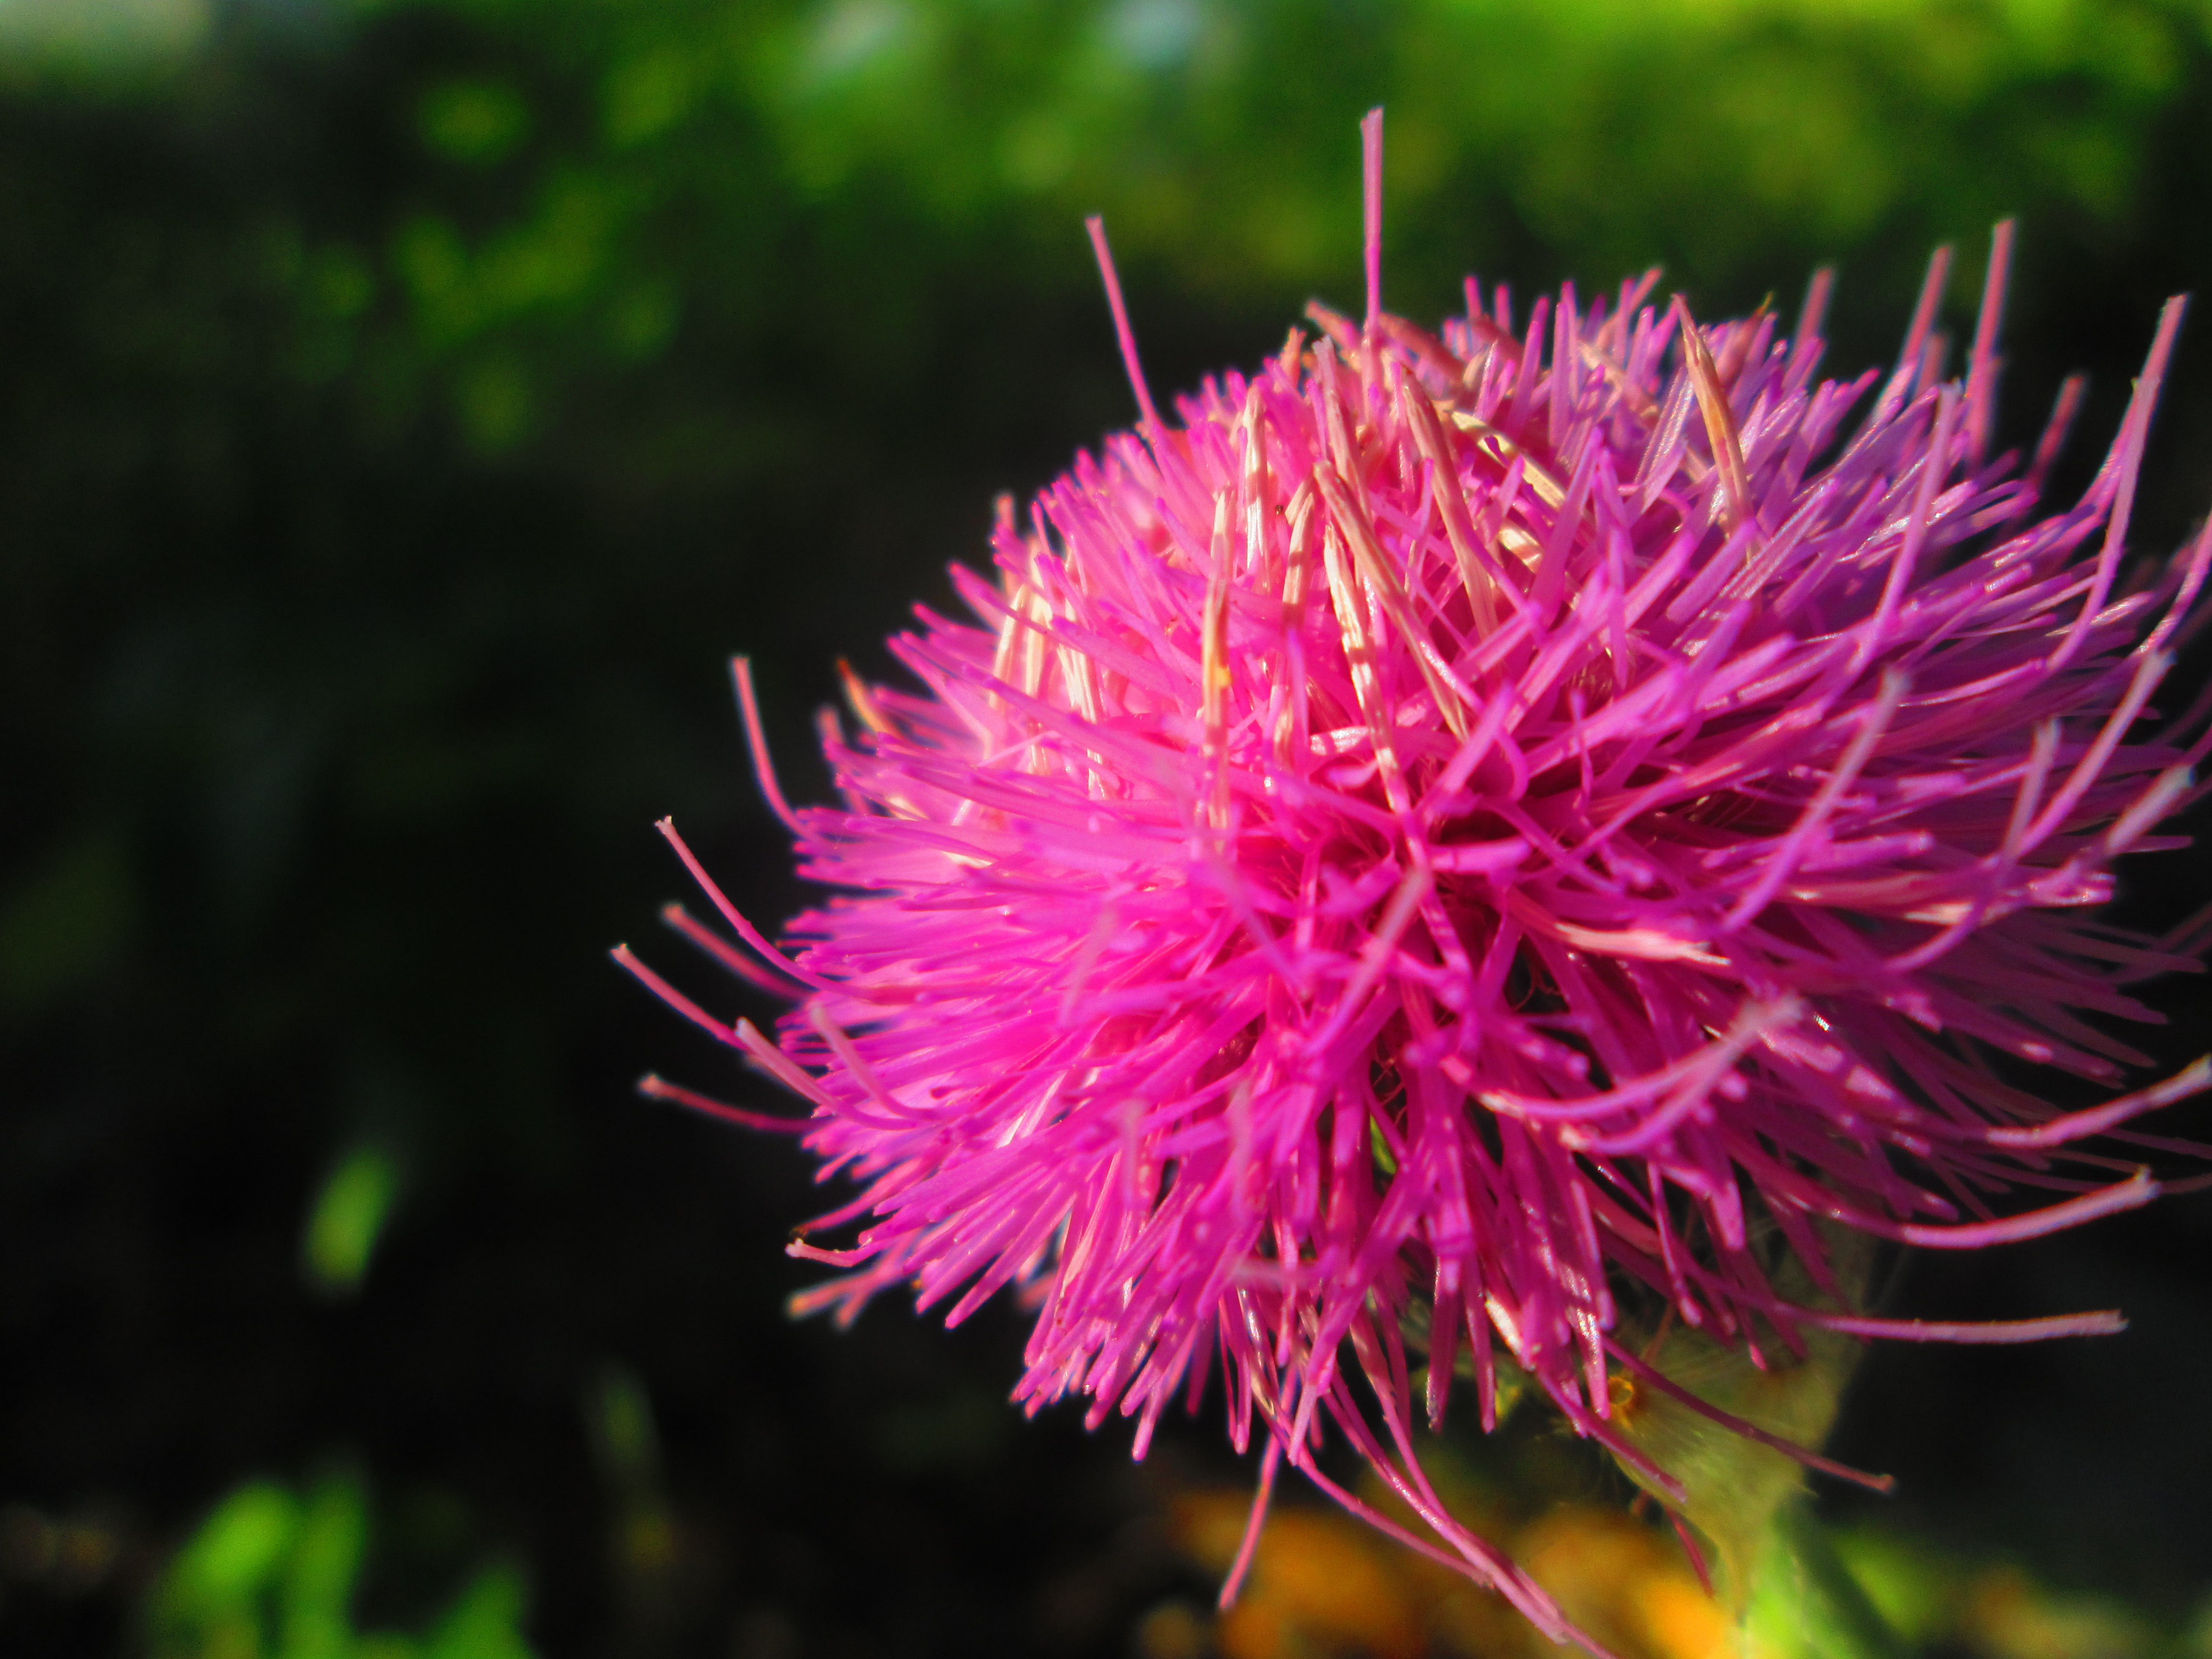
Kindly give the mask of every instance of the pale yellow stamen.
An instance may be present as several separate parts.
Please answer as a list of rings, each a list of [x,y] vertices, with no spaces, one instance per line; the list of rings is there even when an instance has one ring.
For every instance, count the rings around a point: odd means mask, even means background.
[[[1334,527],[1341,533],[1359,569],[1360,575],[1383,612],[1412,645],[1424,625],[1413,610],[1356,495],[1330,467],[1322,466],[1315,473]],[[1464,706],[1428,661],[1416,651],[1413,659],[1444,720],[1456,736],[1463,738],[1468,731]]]
[[[872,692],[846,659],[839,659],[836,665],[847,701],[855,716],[870,730],[878,734],[890,734],[895,729],[875,700]]]
[[[1451,410],[1450,417],[1461,429],[1477,438],[1486,450],[1502,465],[1509,465],[1516,457],[1522,460],[1524,475],[1539,498],[1555,510],[1565,502],[1566,487],[1547,467],[1512,438],[1468,411]]]
[[[1458,483],[1457,473],[1435,404],[1415,388],[1394,360],[1392,372],[1401,414],[1431,471],[1432,493],[1468,595],[1477,635],[1487,635],[1496,628],[1498,613],[1492,592],[1493,578],[1480,567],[1474,532]]]
[[[1231,553],[1230,497],[1225,492],[1216,498],[1212,538],[1213,568],[1209,575],[1201,626],[1201,719],[1206,757],[1213,779],[1212,815],[1216,829],[1227,827],[1229,785],[1226,751],[1226,710],[1231,683],[1227,629]]]
[[[1738,428],[1723,380],[1702,332],[1694,323],[1685,303],[1677,299],[1686,362],[1719,473],[1723,521],[1732,532],[1753,514],[1748,482]]]

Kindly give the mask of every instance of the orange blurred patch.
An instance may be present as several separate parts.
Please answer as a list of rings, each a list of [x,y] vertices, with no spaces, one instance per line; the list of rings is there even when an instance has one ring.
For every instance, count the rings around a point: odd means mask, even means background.
[[[1581,1627],[1618,1653],[1642,1659],[1732,1659],[1736,1651],[1735,1624],[1698,1582],[1675,1542],[1620,1514],[1586,1507],[1556,1510],[1513,1540],[1513,1554]]]
[[[1379,1659],[1420,1659],[1427,1648],[1419,1594],[1399,1551],[1370,1530],[1334,1513],[1279,1505],[1271,1513],[1245,1586],[1237,1603],[1219,1616],[1215,1638],[1223,1659],[1282,1659],[1298,1653],[1363,1654]],[[1187,1493],[1175,1500],[1171,1511],[1174,1536],[1185,1554],[1211,1571],[1225,1572],[1234,1559],[1249,1515],[1249,1496],[1224,1491]]]
[[[1220,1659],[1416,1659],[1443,1653],[1465,1659],[1535,1659],[1560,1652],[1526,1625],[1500,1598],[1338,1512],[1280,1504],[1271,1513],[1240,1599],[1215,1621],[1212,1638]],[[1736,1659],[1741,1650],[1735,1621],[1702,1589],[1675,1541],[1621,1514],[1586,1507],[1562,1508],[1520,1529],[1506,1528],[1498,1516],[1468,1514],[1480,1505],[1468,1494],[1449,1494],[1454,1507],[1506,1548],[1584,1629],[1624,1659]],[[1251,1504],[1249,1492],[1201,1488],[1181,1492],[1170,1501],[1171,1534],[1182,1554],[1208,1572],[1225,1573],[1241,1542]],[[1400,1507],[1379,1489],[1363,1495],[1389,1510]]]

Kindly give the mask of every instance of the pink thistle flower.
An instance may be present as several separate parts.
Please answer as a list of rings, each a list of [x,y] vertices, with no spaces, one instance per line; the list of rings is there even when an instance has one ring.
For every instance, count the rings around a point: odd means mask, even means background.
[[[2067,1114],[2008,1080],[2017,1060],[2109,1085],[2144,1059],[2097,1022],[2154,1018],[2129,986],[2193,962],[2198,933],[2137,937],[2097,919],[2120,854],[2183,843],[2160,833],[2209,746],[2200,709],[2160,725],[2151,706],[2212,555],[2212,529],[2159,568],[2124,562],[2130,500],[2182,304],[2168,304],[2115,443],[2080,501],[2038,517],[2043,481],[2080,398],[2073,382],[2027,465],[1990,453],[2009,227],[2000,227],[1964,377],[1944,378],[1939,253],[1893,373],[1819,381],[1825,272],[1789,336],[1767,313],[1711,326],[1649,301],[1656,272],[1584,307],[1570,287],[1516,328],[1502,289],[1430,335],[1379,308],[1379,123],[1370,118],[1366,319],[1328,313],[1252,375],[1224,374],[1161,417],[1146,394],[1109,264],[1109,291],[1144,419],[1042,491],[1024,523],[1002,501],[991,580],[954,568],[975,624],[931,615],[891,644],[920,692],[848,683],[857,735],[823,719],[842,805],[792,810],[775,787],[743,662],[738,687],[764,787],[830,898],[771,945],[667,832],[742,944],[674,912],[675,925],[745,978],[794,999],[775,1036],[707,1014],[622,952],[647,982],[813,1107],[792,1129],[859,1194],[810,1229],[860,1228],[849,1248],[793,1247],[847,1273],[797,1301],[848,1320],[879,1290],[908,1282],[955,1322],[1009,1285],[1036,1312],[1017,1400],[1133,1415],[1140,1456],[1163,1409],[1221,1369],[1235,1443],[1265,1442],[1261,1498],[1285,1459],[1355,1510],[1497,1589],[1553,1635],[1568,1627],[1540,1589],[1448,1513],[1414,1455],[1416,1415],[1440,1424],[1457,1370],[1490,1427],[1501,1347],[1575,1427],[1669,1489],[1612,1420],[1610,1379],[1656,1376],[1619,1334],[1632,1297],[1741,1348],[1802,1347],[1805,1331],[1996,1341],[2115,1328],[2102,1313],[1996,1326],[1918,1325],[1859,1313],[1828,1254],[1835,1228],[1936,1249],[2019,1240],[2148,1201],[2158,1187],[2133,1163],[2074,1151],[2093,1133],[2154,1148],[2128,1121],[2206,1084],[2207,1067]],[[1433,1534],[1419,1540],[1328,1479],[1311,1456],[1324,1422],[1349,1438]],[[1431,1330],[1425,1401],[1415,1402],[1402,1317],[1420,1304]],[[1759,1236],[1778,1237],[1823,1297],[1785,1296]]]

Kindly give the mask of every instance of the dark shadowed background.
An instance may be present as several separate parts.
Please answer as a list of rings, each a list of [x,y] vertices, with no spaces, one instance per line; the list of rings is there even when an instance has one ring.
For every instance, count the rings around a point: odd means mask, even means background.
[[[887,1298],[848,1333],[785,1321],[787,1230],[824,1203],[793,1151],[632,1097],[641,1071],[780,1105],[611,967],[605,948],[628,937],[731,1012],[746,1006],[657,935],[656,908],[685,884],[651,824],[671,811],[752,915],[773,921],[803,902],[743,758],[724,663],[753,653],[788,790],[822,793],[808,726],[842,654],[873,675],[915,599],[951,607],[948,560],[980,561],[994,495],[1032,490],[1132,411],[1079,222],[1105,212],[1156,388],[1273,350],[1310,296],[1358,298],[1357,117],[1389,107],[1389,300],[1424,321],[1455,306],[1460,273],[1591,291],[1656,261],[1707,318],[1796,298],[1815,264],[1841,266],[1831,367],[1850,372],[1892,353],[1929,247],[1961,244],[1948,321],[1967,326],[1991,221],[2022,216],[2007,389],[2011,434],[2032,435],[2064,372],[2094,377],[2068,489],[2106,442],[2163,297],[2212,278],[2212,11],[2188,0],[0,0],[0,1652],[167,1652],[149,1588],[226,1493],[367,1493],[362,1626],[421,1630],[486,1561],[513,1567],[537,1651],[573,1656],[1199,1653],[1160,1608],[1204,1606],[1211,1580],[1174,1546],[1175,1494],[1241,1478],[1209,1414],[1134,1468],[1124,1431],[1011,1410],[1019,1321],[996,1307],[951,1335]],[[2060,1241],[1905,1270],[1897,1310],[2001,1317],[2121,1304],[2135,1328],[2100,1345],[1875,1354],[1847,1411],[1839,1455],[1899,1474],[1901,1497],[1828,1511],[2133,1609],[2176,1641],[2212,1587],[2212,1198],[2196,1196]],[[2212,503],[2212,354],[2192,322],[2151,453],[2136,544],[2172,547]],[[2177,916],[2212,892],[2201,854],[2140,866],[2124,902],[2142,920]],[[2181,982],[2149,1046],[2176,1064],[2209,1045],[2203,988]]]

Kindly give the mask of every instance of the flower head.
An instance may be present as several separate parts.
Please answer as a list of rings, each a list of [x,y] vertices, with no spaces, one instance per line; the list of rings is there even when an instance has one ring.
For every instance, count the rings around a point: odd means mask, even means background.
[[[2027,465],[1990,453],[2004,227],[1962,377],[1944,377],[1940,255],[1893,372],[1820,380],[1824,274],[1791,332],[1768,313],[1710,326],[1650,298],[1656,273],[1585,306],[1571,288],[1516,325],[1502,289],[1430,334],[1378,308],[1370,216],[1369,315],[1358,324],[1323,311],[1257,372],[1212,380],[1167,418],[1147,414],[997,526],[994,578],[954,570],[974,623],[930,615],[891,646],[920,690],[848,684],[854,732],[824,726],[842,804],[782,812],[829,899],[773,945],[724,902],[745,949],[679,924],[796,1003],[775,1036],[698,1016],[813,1106],[802,1140],[859,1194],[811,1230],[859,1229],[850,1245],[795,1250],[848,1272],[799,1301],[848,1317],[880,1289],[907,1283],[956,1321],[1010,1285],[1036,1311],[1018,1397],[1033,1407],[1072,1394],[1137,1418],[1139,1451],[1164,1408],[1220,1368],[1234,1435],[1305,1468],[1324,1421],[1357,1443],[1459,1564],[1558,1630],[1543,1593],[1443,1510],[1413,1452],[1413,1417],[1442,1418],[1456,1375],[1487,1426],[1504,1360],[1665,1492],[1668,1477],[1616,1430],[1608,1383],[1649,1371],[1621,1333],[1634,1303],[1753,1353],[1788,1352],[1816,1331],[2005,1340],[2108,1328],[2100,1315],[1997,1327],[1914,1327],[1860,1312],[1832,1257],[1839,1236],[1959,1248],[2026,1237],[2147,1200],[2148,1176],[2075,1145],[2203,1084],[2205,1071],[2063,1115],[2020,1081],[2034,1066],[2117,1086],[2139,1056],[2106,1026],[2148,1016],[2130,984],[2189,963],[2193,939],[2140,938],[2097,919],[2120,854],[2155,846],[2211,739],[2151,708],[2212,550],[2211,532],[2162,567],[2127,562],[2128,507],[2180,307],[2169,305],[2111,453],[2079,502],[2039,517],[2043,480],[2078,398],[2073,386]]]

